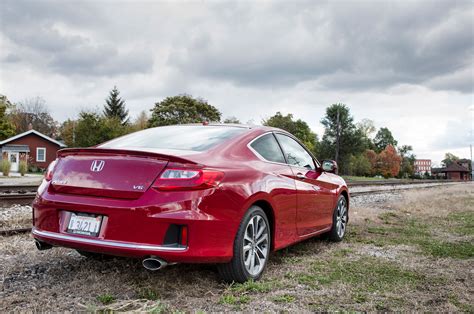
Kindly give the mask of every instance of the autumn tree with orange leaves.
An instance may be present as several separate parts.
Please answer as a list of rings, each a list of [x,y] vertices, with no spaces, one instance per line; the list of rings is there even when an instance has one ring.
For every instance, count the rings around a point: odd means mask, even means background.
[[[387,145],[385,149],[378,154],[372,150],[366,150],[366,158],[370,161],[372,168],[372,175],[381,175],[387,178],[390,177],[394,177],[399,174],[402,158],[397,152],[395,148],[391,145]]]

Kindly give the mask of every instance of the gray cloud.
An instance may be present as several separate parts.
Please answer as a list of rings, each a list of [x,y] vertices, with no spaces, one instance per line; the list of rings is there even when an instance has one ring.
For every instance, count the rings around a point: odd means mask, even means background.
[[[212,3],[203,6],[196,3],[181,4],[121,2],[111,7],[108,2],[20,1],[5,1],[1,11],[2,33],[19,48],[10,58],[34,60],[49,70],[66,75],[108,76],[150,72],[156,62],[160,66],[171,67],[188,76],[228,82],[241,86],[257,86],[270,88],[295,85],[304,82],[313,82],[314,88],[354,90],[379,90],[402,84],[423,85],[436,90],[453,90],[468,93],[472,91],[473,77],[465,74],[468,70],[472,71],[474,51],[474,7],[471,1],[401,1],[397,2],[359,1],[319,2],[309,1],[243,3],[239,2]]]
[[[458,150],[460,155],[467,155],[462,147],[467,147],[471,140],[465,136],[466,128],[474,119],[466,120],[466,107],[472,105],[474,58],[474,5],[472,1],[445,0],[435,1],[349,1],[223,1],[217,2],[195,1],[177,2],[155,1],[112,1],[102,0],[46,1],[2,0],[0,4],[0,91],[15,102],[31,97],[41,96],[46,100],[55,119],[74,118],[81,109],[100,108],[109,90],[117,84],[133,117],[167,96],[185,93],[204,98],[221,110],[224,116],[235,116],[244,121],[252,119],[257,123],[278,111],[290,113],[306,121],[320,135],[324,132],[319,122],[327,106],[332,103],[343,102],[349,105],[356,119],[371,118],[380,126],[388,126],[402,143],[411,144],[426,157],[441,159],[446,149]]]
[[[357,2],[322,3],[317,2],[266,5],[264,9],[256,5],[234,8],[233,14],[221,14],[220,5],[210,21],[202,21],[195,30],[191,30],[186,43],[174,50],[169,59],[170,64],[199,76],[228,80],[240,85],[279,85],[294,84],[314,79],[316,86],[333,89],[353,89],[357,90],[385,88],[404,83],[425,85],[438,89],[453,89],[466,93],[465,87],[438,79],[435,84],[425,84],[431,80],[473,67],[474,37],[474,12],[472,2],[465,1],[411,2]],[[201,30],[209,28],[209,24],[214,25],[214,30],[207,32]],[[466,77],[468,85],[473,85],[473,78]]]
[[[153,67],[153,59],[151,54],[145,51],[132,49],[120,49],[116,43],[94,38],[93,36],[72,34],[68,33],[68,29],[61,30],[65,27],[79,27],[80,32],[92,26],[100,27],[99,22],[106,23],[106,19],[100,15],[98,10],[90,5],[78,6],[71,2],[62,2],[56,1],[45,3],[30,1],[7,1],[1,11],[2,32],[16,47],[15,51],[10,53],[5,61],[26,59],[35,61],[31,65],[66,75],[107,76],[138,73],[149,73]]]

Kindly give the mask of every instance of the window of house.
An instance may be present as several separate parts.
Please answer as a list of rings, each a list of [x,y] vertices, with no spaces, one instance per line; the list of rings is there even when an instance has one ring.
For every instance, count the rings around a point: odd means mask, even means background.
[[[36,161],[39,162],[45,162],[46,160],[46,148],[42,147],[38,147],[36,151]]]

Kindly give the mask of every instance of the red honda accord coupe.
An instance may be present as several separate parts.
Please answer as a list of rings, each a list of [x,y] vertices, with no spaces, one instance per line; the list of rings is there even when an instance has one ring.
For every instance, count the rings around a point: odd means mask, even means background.
[[[273,128],[230,125],[181,125],[151,128],[121,137],[93,148],[65,149],[58,152],[57,158],[49,167],[33,204],[33,233],[38,249],[42,250],[57,246],[72,248],[89,257],[112,255],[141,258],[146,269],[157,270],[171,263],[218,263],[219,274],[227,281],[243,282],[249,279],[259,280],[266,266],[270,252],[325,232],[331,240],[340,241],[344,236],[348,220],[349,194],[344,180],[335,174],[338,165],[331,161],[320,163],[294,136],[282,130]]]

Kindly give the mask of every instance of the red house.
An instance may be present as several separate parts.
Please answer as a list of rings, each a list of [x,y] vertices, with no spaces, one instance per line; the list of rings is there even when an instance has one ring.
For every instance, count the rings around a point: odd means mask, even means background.
[[[439,168],[433,169],[434,174],[439,177],[445,178],[449,180],[460,181],[467,181],[471,180],[470,173],[469,169],[465,168],[457,163],[453,163],[449,166],[444,168]]]
[[[8,159],[11,163],[11,171],[15,172],[19,170],[19,166],[20,160],[27,160],[29,164],[33,164],[40,168],[45,169],[56,157],[56,152],[60,149],[66,147],[66,145],[47,136],[35,130],[30,130],[25,132],[1,141],[0,142],[0,152],[3,159]]]

